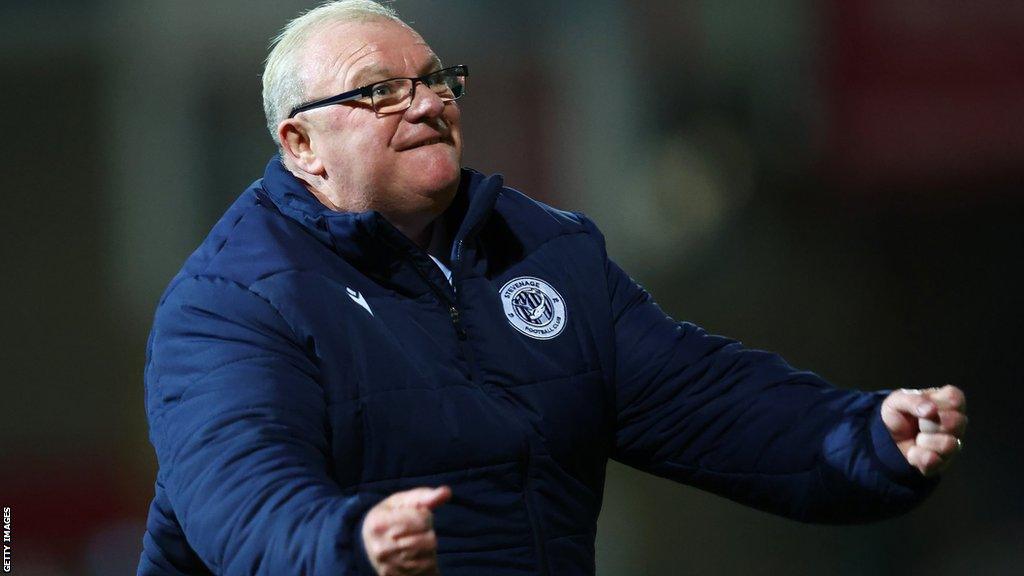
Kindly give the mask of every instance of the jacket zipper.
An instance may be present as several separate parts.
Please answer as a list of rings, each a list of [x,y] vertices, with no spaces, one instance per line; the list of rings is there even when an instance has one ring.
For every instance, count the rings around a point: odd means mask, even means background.
[[[450,320],[458,338],[460,347],[470,368],[470,379],[479,386],[483,383],[472,348],[467,341],[468,334],[461,321],[461,314],[458,307],[461,291],[457,285],[461,274],[461,265],[463,241],[459,240],[456,245],[455,256],[452,266],[452,284],[455,300],[454,302],[434,283],[424,271],[412,263],[417,272],[428,285],[442,304],[447,303]],[[525,455],[522,461],[523,488],[522,496],[533,537],[537,560],[538,573],[542,575],[548,574],[547,563],[544,544],[538,520],[530,499],[531,482],[530,473],[531,448],[528,440],[525,447]]]
[[[548,574],[547,563],[544,544],[538,520],[530,499],[531,483],[530,476],[531,446],[527,438],[524,457],[521,462],[523,479],[523,489],[522,496],[533,537],[537,560],[538,573],[542,575]],[[463,244],[463,240],[459,240],[456,245],[454,260],[452,264],[452,275],[456,304],[450,307],[452,322],[463,346],[464,353],[470,365],[472,378],[479,386],[482,382],[471,346],[465,343],[467,336],[465,329],[460,323],[460,314],[457,306],[461,292],[457,284],[461,276],[461,267]]]
[[[456,244],[455,255],[452,265],[452,283],[454,291],[455,303],[450,306],[450,314],[465,357],[469,366],[472,381],[479,385],[483,383],[472,347],[468,341],[468,335],[460,320],[460,312],[458,307],[461,291],[458,285],[461,275],[461,267],[463,247],[463,240],[460,239]]]
[[[461,259],[463,243],[460,239],[456,247],[456,253],[452,268],[452,284],[454,295],[454,299],[445,294],[415,262],[410,262],[417,273],[430,288],[442,305],[447,305],[450,320],[457,337],[459,344],[470,370],[470,380],[480,386],[482,382],[472,349],[468,342],[468,334],[461,320],[461,314],[458,307],[459,293],[457,287],[459,264]]]

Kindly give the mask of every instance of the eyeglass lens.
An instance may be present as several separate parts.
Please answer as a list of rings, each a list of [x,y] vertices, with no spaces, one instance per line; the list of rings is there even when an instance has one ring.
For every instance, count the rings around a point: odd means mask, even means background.
[[[380,114],[385,114],[404,110],[411,105],[413,89],[413,80],[403,78],[390,80],[374,84],[371,89],[372,104],[375,111]],[[423,84],[445,101],[455,100],[464,94],[466,76],[462,75],[460,69],[439,71],[426,77]]]

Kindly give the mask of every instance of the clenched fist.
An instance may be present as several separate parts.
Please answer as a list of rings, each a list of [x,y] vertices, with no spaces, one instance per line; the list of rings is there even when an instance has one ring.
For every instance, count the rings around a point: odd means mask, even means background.
[[[418,488],[393,494],[373,507],[364,518],[362,529],[363,543],[372,566],[380,576],[438,575],[436,552],[437,541],[432,524],[432,511],[450,499],[451,491],[446,485],[436,488]]]
[[[967,423],[965,394],[956,386],[948,385],[943,387],[920,390],[896,390],[886,397],[881,406],[881,417],[897,445],[909,463],[927,477],[945,469],[962,448],[962,439]]]

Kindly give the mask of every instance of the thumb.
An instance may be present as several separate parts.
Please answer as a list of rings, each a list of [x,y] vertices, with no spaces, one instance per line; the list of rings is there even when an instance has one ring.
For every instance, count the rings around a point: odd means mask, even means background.
[[[387,499],[390,506],[396,508],[425,508],[429,510],[433,510],[448,501],[451,497],[451,489],[446,486],[433,488],[421,487],[393,494]]]
[[[937,419],[937,406],[921,390],[912,390],[902,389],[892,392],[883,402],[881,408],[881,416],[887,428],[895,435],[903,436],[915,434],[917,430],[916,425],[918,418]]]

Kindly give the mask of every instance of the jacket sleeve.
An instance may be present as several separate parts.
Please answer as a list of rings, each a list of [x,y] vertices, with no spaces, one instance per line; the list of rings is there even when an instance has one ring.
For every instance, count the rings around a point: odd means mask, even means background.
[[[937,480],[926,479],[905,461],[880,418],[880,404],[886,394],[837,389],[811,372],[795,370],[776,354],[745,348],[734,340],[709,334],[691,323],[673,321],[617,264],[604,258],[615,338],[615,431],[613,457],[628,465],[709,491],[753,507],[801,521],[834,523],[870,521],[902,513],[920,502],[933,488]],[[588,221],[591,232],[601,236]]]
[[[318,382],[318,369],[276,309],[250,289],[223,279],[198,277],[179,282],[158,308],[147,356],[147,416],[160,467],[159,476],[188,543],[215,575],[372,574],[359,537],[362,516],[376,502],[356,494],[345,495],[330,475],[328,429],[324,393]]]

